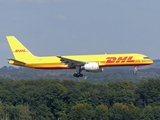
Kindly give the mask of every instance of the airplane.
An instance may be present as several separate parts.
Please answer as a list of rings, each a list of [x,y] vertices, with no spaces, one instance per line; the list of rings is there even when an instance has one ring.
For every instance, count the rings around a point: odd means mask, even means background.
[[[9,58],[8,57],[9,62],[8,63],[13,65],[31,68],[38,69],[76,69],[76,72],[72,75],[75,77],[83,77],[82,70],[84,70],[88,72],[98,73],[103,71],[103,67],[125,66],[134,66],[134,68],[133,73],[136,74],[139,66],[145,65],[149,65],[153,63],[153,62],[148,56],[141,54],[134,53],[122,54],[108,54],[88,55],[82,55],[62,56],[49,56],[41,57],[35,56],[23,45],[13,36],[6,36],[7,39],[15,59]]]

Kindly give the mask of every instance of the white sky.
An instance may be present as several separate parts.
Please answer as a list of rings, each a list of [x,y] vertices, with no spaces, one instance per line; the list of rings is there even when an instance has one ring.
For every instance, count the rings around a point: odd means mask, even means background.
[[[91,54],[101,54],[106,53],[110,54],[119,53],[139,53],[144,54],[148,56],[152,59],[160,59],[159,49],[160,51],[160,0],[0,0],[0,67],[7,65],[8,60],[5,58],[14,58],[11,52],[7,42],[5,36],[13,35],[29,49],[34,55],[41,56],[68,55]]]

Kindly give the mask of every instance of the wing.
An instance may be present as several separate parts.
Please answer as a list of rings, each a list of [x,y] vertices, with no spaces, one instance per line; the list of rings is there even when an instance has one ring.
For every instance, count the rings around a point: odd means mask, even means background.
[[[77,60],[64,57],[60,56],[56,56],[61,59],[60,60],[60,61],[66,64],[67,66],[68,64],[68,68],[69,67],[82,66],[83,65],[87,63],[88,62],[82,61]]]

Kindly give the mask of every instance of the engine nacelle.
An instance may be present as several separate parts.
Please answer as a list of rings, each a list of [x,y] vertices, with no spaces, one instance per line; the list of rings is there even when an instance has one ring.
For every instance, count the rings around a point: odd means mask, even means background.
[[[90,63],[86,63],[82,68],[88,72],[96,72],[94,73],[98,72],[102,72],[103,70],[103,68],[99,68],[99,67],[98,63],[94,62],[88,62]]]
[[[86,70],[86,72],[91,72],[98,73],[103,71],[103,68],[99,68],[98,70]]]

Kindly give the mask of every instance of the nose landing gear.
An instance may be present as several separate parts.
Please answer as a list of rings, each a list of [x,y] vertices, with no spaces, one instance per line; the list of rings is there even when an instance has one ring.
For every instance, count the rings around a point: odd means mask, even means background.
[[[138,66],[134,66],[134,69],[133,74],[136,75],[137,74]]]

